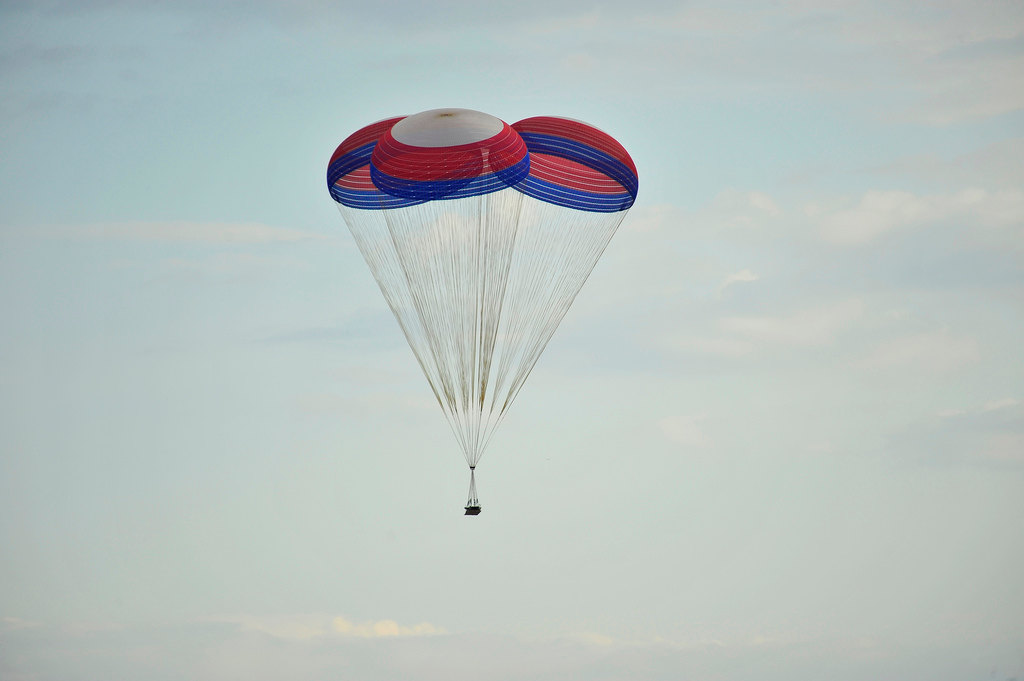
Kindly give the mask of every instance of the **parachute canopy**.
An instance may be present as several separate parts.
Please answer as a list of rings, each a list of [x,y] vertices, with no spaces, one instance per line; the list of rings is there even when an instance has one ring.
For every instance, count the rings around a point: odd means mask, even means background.
[[[487,445],[559,324],[637,195],[638,177],[632,159],[619,143],[601,130],[576,120],[546,116],[529,118],[512,125],[485,113],[464,109],[436,109],[405,117],[389,118],[366,126],[346,138],[330,157],[327,186],[406,338],[456,436],[472,475],[467,515],[479,514],[474,471]]]

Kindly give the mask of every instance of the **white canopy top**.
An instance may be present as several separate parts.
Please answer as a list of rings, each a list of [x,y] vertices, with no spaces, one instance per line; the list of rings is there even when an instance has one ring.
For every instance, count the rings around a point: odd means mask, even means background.
[[[391,130],[391,134],[396,141],[407,145],[419,147],[441,147],[462,145],[483,141],[501,132],[504,124],[501,120],[488,114],[468,109],[452,108],[444,108],[425,111],[408,117],[395,124]]]

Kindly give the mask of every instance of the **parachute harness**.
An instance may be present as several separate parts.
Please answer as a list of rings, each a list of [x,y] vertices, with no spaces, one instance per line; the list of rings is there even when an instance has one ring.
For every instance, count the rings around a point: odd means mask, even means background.
[[[471,473],[469,491],[466,507],[465,507],[467,515],[479,515],[481,508],[477,493],[475,479],[475,466],[470,467]]]

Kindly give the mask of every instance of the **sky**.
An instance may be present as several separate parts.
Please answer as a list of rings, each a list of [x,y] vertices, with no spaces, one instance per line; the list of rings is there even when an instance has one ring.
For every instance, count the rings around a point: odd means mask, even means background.
[[[1015,1],[539,2],[136,2],[86,0],[0,4],[0,679],[7,681],[295,679],[543,680],[1024,680],[1024,211],[1024,6]],[[484,111],[510,122],[541,114],[583,119],[614,135],[632,155],[640,175],[639,197],[503,423],[477,470],[483,514],[462,516],[468,476],[454,437],[324,185],[327,160],[341,139],[371,121],[450,105]]]

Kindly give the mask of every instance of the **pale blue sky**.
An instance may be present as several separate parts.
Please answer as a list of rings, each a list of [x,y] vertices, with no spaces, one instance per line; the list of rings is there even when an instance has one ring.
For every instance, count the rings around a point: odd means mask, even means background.
[[[6,2],[0,10],[0,599],[0,680],[98,679],[736,679],[1024,679],[1024,280],[1024,10],[1019,2],[711,2],[335,3]],[[475,108],[511,121],[542,113],[584,119],[615,135],[632,154],[642,179],[638,199],[480,464],[481,517],[461,516],[466,480],[461,452],[324,186],[327,159],[344,136],[373,120],[444,106]]]

